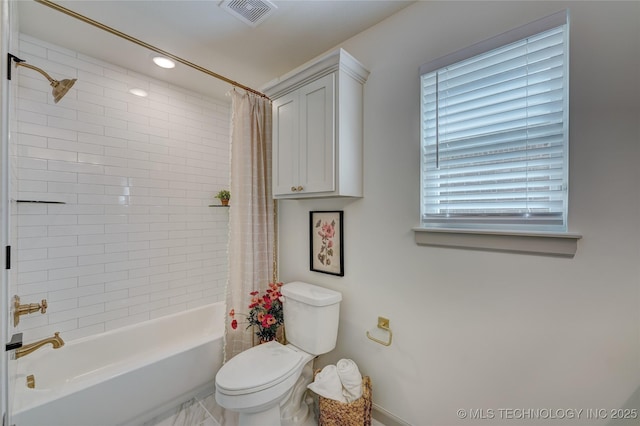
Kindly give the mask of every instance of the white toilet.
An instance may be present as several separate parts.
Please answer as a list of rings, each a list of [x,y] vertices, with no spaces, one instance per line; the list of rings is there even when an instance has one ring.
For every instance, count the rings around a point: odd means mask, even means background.
[[[307,385],[312,381],[312,362],[315,357],[333,350],[336,344],[339,318],[339,307],[342,297],[340,292],[301,282],[293,282],[282,286],[280,290],[284,298],[283,307],[286,336],[289,343],[285,346],[275,341],[258,345],[239,354],[224,364],[216,375],[215,399],[220,406],[230,411],[237,412],[240,426],[289,426],[304,424],[309,416],[309,406],[303,401]]]

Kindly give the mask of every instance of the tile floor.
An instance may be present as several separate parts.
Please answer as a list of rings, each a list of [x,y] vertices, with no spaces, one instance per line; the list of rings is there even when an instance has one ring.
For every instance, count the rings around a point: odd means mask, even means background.
[[[215,402],[213,394],[203,398],[194,398],[167,412],[143,424],[143,426],[220,426],[223,419],[222,411]]]
[[[195,398],[184,403],[172,410],[145,423],[143,426],[220,426],[224,420],[226,425],[237,425],[237,417],[232,415],[229,419],[229,413],[224,413],[222,409],[217,405],[213,394],[202,398]],[[384,426],[383,424],[373,419],[372,426]],[[315,424],[312,420],[309,424]],[[226,422],[224,419],[226,414]]]

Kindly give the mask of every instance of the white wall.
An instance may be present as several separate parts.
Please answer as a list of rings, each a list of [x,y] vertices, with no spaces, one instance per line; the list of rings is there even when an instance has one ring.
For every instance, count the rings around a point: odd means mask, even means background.
[[[320,359],[320,365],[352,357],[372,379],[375,404],[413,425],[607,424],[611,419],[589,420],[585,410],[577,421],[519,421],[500,417],[499,408],[556,409],[640,408],[640,299],[639,270],[640,228],[639,171],[640,153],[640,2],[418,2],[342,45],[372,71],[365,87],[365,197],[354,200],[280,201],[280,280],[305,280],[343,292],[338,348]],[[419,223],[419,65],[425,62],[567,7],[571,10],[570,202],[569,231],[583,234],[574,259],[416,246],[411,228]],[[345,276],[341,278],[308,271],[308,211],[340,209],[345,211]],[[375,327],[378,315],[388,317],[395,336],[392,346],[386,348],[367,339],[364,332]],[[495,420],[458,419],[457,409],[494,409]]]
[[[223,299],[227,273],[228,209],[207,207],[219,202],[212,197],[220,189],[229,187],[229,105],[152,79],[21,34],[18,56],[45,70],[55,78],[77,78],[76,86],[55,106],[48,83],[40,74],[22,67],[15,72],[18,85],[18,199],[64,201],[65,205],[18,203],[17,291],[25,304],[46,298],[50,304],[46,315],[34,314],[23,317],[19,326],[28,341],[60,331],[66,341]],[[148,98],[140,98],[127,93],[130,87],[141,87],[149,92]]]

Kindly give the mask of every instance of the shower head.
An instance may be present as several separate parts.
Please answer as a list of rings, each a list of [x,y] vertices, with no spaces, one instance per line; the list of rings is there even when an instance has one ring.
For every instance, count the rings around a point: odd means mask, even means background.
[[[56,80],[51,81],[51,86],[53,87],[52,94],[54,99],[54,103],[56,103],[67,93],[69,89],[73,86],[77,79],[64,79],[60,81],[54,81]]]
[[[52,93],[55,103],[58,103],[62,98],[74,84],[78,79],[64,79],[60,81],[52,79],[46,72],[39,68],[29,64],[13,55],[9,54],[10,61],[9,62],[9,69],[8,78],[11,79],[11,75],[10,71],[11,61],[12,60],[16,62],[16,66],[22,66],[36,71],[43,75],[49,81],[52,88],[53,88]]]

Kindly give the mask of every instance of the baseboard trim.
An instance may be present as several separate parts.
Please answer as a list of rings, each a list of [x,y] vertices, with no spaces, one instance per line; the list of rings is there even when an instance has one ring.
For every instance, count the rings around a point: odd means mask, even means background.
[[[411,425],[398,417],[394,415],[378,405],[374,403],[372,406],[372,416],[373,418],[386,426],[411,426]]]

